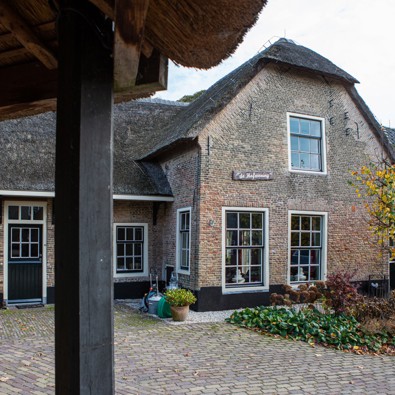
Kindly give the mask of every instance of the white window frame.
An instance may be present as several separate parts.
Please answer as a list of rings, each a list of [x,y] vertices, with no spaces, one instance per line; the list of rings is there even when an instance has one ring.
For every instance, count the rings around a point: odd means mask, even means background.
[[[148,276],[148,264],[149,260],[148,253],[148,223],[114,223],[113,226],[113,274],[114,278],[125,278],[144,277]],[[116,232],[118,226],[123,227],[142,227],[144,232],[143,239],[143,271],[134,273],[129,272],[127,273],[117,273],[117,237]]]
[[[191,207],[187,207],[183,208],[177,209],[177,213],[176,234],[176,271],[177,273],[189,275],[190,274],[191,260],[191,234],[192,228],[191,230],[192,214],[191,216],[192,211]],[[181,268],[181,258],[180,256],[181,252],[180,247],[181,249],[180,232],[180,218],[181,214],[186,212],[189,212],[189,221],[190,219],[189,228],[189,269],[187,270]]]
[[[48,206],[47,202],[33,201],[17,201],[7,200],[4,203],[3,219],[4,217],[3,234],[3,255],[4,259],[3,266],[3,298],[6,304],[8,303],[8,224],[27,224],[32,225],[36,224],[42,226],[42,303],[47,304],[47,206]],[[43,207],[43,220],[25,220],[19,219],[17,220],[9,219],[9,215],[8,210],[9,206],[26,206]]]
[[[322,175],[327,175],[326,145],[325,119],[325,118],[308,115],[296,113],[287,112],[287,129],[288,151],[288,163],[289,171],[295,173],[311,174]],[[321,161],[322,169],[321,171],[313,170],[306,170],[296,169],[292,168],[291,147],[291,141],[290,118],[292,117],[302,118],[308,120],[316,120],[321,122],[321,130],[322,134],[321,139]]]
[[[264,291],[269,291],[269,208],[237,207],[222,207],[222,294],[245,293]],[[259,286],[244,286],[226,287],[226,246],[226,214],[228,211],[243,212],[260,212],[264,213],[264,221],[263,244],[264,248],[263,261],[263,268],[262,272],[264,281],[264,284]]]
[[[328,231],[328,212],[310,211],[293,210],[289,210],[288,215],[288,253],[287,276],[287,284],[296,287],[304,282],[293,283],[290,279],[291,255],[291,225],[292,215],[318,216],[322,216],[322,221],[321,258],[321,278],[314,281],[326,281],[327,275],[327,253]]]

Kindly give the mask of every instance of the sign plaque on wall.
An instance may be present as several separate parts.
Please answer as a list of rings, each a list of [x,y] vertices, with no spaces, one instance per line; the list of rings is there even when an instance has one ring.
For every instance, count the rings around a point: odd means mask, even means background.
[[[273,173],[270,171],[233,171],[232,176],[233,180],[248,181],[261,181],[272,180],[273,178]]]

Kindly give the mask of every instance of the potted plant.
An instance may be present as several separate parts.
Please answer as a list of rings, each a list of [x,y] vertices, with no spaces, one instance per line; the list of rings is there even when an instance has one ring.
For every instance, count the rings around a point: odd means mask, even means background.
[[[196,302],[196,298],[190,290],[178,288],[179,289],[170,289],[165,292],[165,297],[170,306],[172,317],[174,321],[185,321],[187,317],[189,310],[190,305]]]

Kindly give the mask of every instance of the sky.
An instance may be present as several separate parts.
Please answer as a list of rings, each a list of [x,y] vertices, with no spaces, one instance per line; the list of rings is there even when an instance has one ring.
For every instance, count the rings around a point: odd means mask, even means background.
[[[247,34],[235,53],[216,67],[206,71],[180,67],[170,63],[169,72],[168,90],[156,93],[155,97],[171,100],[176,100],[187,94],[191,94],[208,87],[262,50],[269,41],[273,42],[280,37],[285,37],[313,50],[328,59],[360,81],[356,88],[380,123],[387,126],[395,127],[395,28],[393,23],[395,19],[395,0],[269,0],[257,22]]]

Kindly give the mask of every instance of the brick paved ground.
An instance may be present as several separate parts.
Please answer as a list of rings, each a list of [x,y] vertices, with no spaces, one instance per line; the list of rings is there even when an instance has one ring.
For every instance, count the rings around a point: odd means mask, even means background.
[[[116,394],[317,394],[395,394],[395,357],[358,356],[321,348],[312,348],[304,343],[271,338],[225,324],[199,324],[175,326],[144,317],[119,304],[116,308],[115,327]],[[53,309],[44,308],[26,310],[0,311],[0,394],[54,394],[53,327]]]

